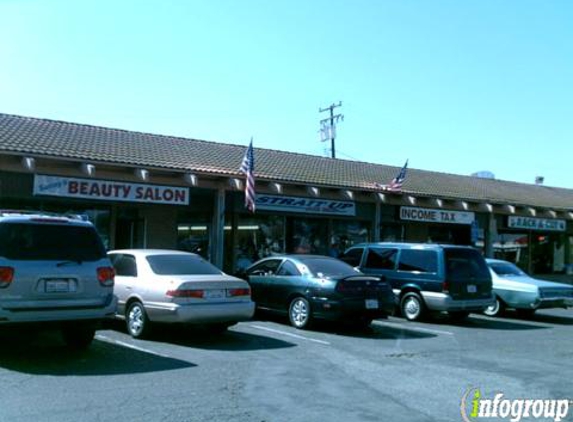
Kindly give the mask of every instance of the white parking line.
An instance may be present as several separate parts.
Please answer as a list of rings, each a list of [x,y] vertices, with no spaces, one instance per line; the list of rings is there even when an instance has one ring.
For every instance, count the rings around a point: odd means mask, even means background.
[[[246,326],[270,332],[281,335],[308,341],[313,342],[320,344],[326,345],[330,345],[331,343],[322,340],[314,339],[299,335],[279,330],[269,328],[257,325],[247,324],[246,325]]]
[[[132,349],[142,352],[162,357],[171,359],[171,357],[154,351],[137,346],[132,344],[117,340],[111,338],[103,335],[97,334],[95,337],[95,339],[109,343]]]
[[[522,320],[511,318],[496,317],[492,317],[484,315],[479,315],[475,314],[477,315],[472,315],[472,318],[474,318],[486,321],[506,323],[513,323],[523,325],[531,325],[540,327],[545,328],[555,328],[555,326],[548,323],[541,322],[533,320]]]
[[[424,328],[407,323],[404,324],[387,321],[373,321],[373,324],[380,326],[386,326],[391,328],[395,328],[402,329],[406,331],[416,331],[424,333],[428,333],[438,335],[449,335],[453,336],[456,335],[452,332],[440,330],[436,330],[427,328]]]

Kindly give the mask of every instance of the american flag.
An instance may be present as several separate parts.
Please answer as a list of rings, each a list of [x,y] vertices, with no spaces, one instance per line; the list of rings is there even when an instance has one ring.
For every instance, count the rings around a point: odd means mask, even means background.
[[[385,185],[380,184],[376,183],[377,187],[389,192],[394,192],[398,193],[402,192],[402,186],[405,180],[407,172],[408,160],[406,162],[397,175],[389,184]]]
[[[255,211],[255,202],[256,196],[255,191],[254,168],[254,153],[252,143],[252,137],[250,143],[246,151],[239,171],[246,175],[245,192],[245,207],[254,214]]]

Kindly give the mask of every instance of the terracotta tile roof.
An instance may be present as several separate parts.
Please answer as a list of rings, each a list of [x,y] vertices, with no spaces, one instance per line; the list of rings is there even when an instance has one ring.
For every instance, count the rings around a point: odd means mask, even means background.
[[[99,162],[227,175],[237,175],[246,146],[220,143],[106,128],[88,125],[4,114],[0,114],[0,153],[10,153],[38,155]],[[530,206],[573,211],[573,189],[566,189],[418,170],[410,168],[403,188],[405,193],[443,198]],[[281,182],[289,182],[321,186],[373,190],[376,182],[387,183],[398,173],[398,167],[337,159],[265,149],[255,147],[256,177]]]

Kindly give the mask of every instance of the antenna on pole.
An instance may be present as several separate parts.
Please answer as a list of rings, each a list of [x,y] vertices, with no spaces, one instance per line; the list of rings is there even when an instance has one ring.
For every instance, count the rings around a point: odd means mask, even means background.
[[[335,148],[336,128],[335,124],[339,121],[343,121],[344,117],[341,113],[334,115],[334,109],[342,105],[341,101],[337,104],[332,103],[329,107],[323,108],[319,108],[319,112],[330,111],[330,117],[320,120],[320,129],[319,131],[322,143],[329,140],[331,141],[331,157],[336,159]]]

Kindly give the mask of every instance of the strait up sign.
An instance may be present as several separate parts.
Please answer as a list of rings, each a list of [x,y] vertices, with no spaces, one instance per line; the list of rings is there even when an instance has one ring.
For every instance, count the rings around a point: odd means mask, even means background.
[[[43,195],[84,199],[130,202],[152,203],[182,205],[189,205],[189,188],[144,184],[102,180],[74,178],[43,175],[35,175],[33,195]]]

